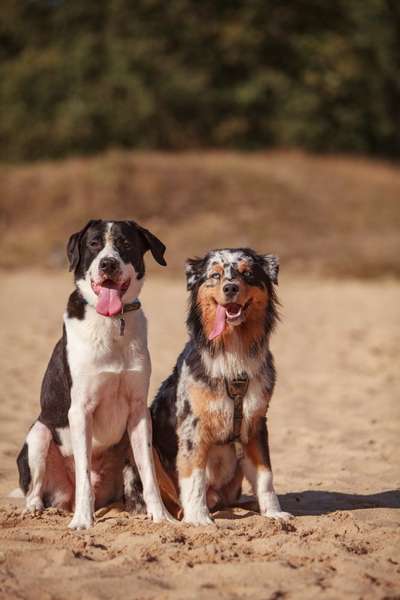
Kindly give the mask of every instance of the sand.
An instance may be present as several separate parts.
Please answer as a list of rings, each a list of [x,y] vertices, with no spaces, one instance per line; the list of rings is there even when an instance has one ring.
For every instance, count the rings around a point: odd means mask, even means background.
[[[50,509],[38,517],[22,516],[21,501],[6,496],[17,484],[15,458],[27,430],[38,413],[40,380],[61,327],[61,316],[71,284],[68,276],[31,271],[2,274],[1,314],[0,491],[0,598],[33,600],[116,599],[232,599],[275,600],[286,598],[368,598],[400,599],[400,471],[399,467],[400,383],[400,283],[391,280],[376,282],[283,278],[279,290],[284,318],[272,340],[278,371],[278,382],[270,411],[270,439],[276,486],[283,508],[296,516],[290,523],[275,522],[258,516],[255,504],[215,514],[217,527],[156,525],[144,517],[129,516],[119,505],[99,512],[95,527],[87,532],[71,532],[66,528],[71,516]],[[149,321],[150,347],[153,362],[152,393],[169,372],[185,338],[185,282],[151,278],[146,284],[142,298]]]

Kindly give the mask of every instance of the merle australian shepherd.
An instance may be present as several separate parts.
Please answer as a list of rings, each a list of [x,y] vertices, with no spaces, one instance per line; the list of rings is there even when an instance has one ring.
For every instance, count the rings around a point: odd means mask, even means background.
[[[174,503],[182,508],[184,521],[195,524],[212,524],[210,511],[232,504],[239,498],[244,475],[250,481],[258,500],[261,516],[288,519],[290,514],[282,512],[273,485],[268,439],[266,416],[276,377],[272,354],[269,348],[270,337],[277,320],[277,299],[274,287],[277,283],[279,264],[276,256],[256,254],[252,249],[214,249],[203,258],[188,260],[186,266],[187,286],[190,293],[190,306],[187,322],[189,340],[179,357],[173,372],[163,383],[151,406],[154,447],[162,496],[170,511],[174,510]]]

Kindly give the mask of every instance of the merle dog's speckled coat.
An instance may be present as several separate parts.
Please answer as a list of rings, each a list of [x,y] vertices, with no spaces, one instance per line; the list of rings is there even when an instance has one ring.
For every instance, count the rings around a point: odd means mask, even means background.
[[[271,255],[259,255],[250,249],[226,249],[212,251],[203,258],[187,261],[187,286],[191,294],[187,324],[190,338],[179,358],[173,372],[162,385],[151,406],[153,426],[153,441],[161,462],[158,466],[159,478],[164,501],[170,506],[178,497],[171,492],[171,485],[179,485],[180,499],[185,521],[196,524],[207,524],[212,522],[208,509],[233,503],[240,494],[243,474],[249,479],[258,498],[261,514],[269,517],[288,518],[288,514],[281,511],[273,486],[267,434],[266,415],[275,382],[275,369],[269,346],[270,335],[277,320],[275,286],[279,267],[277,258]],[[239,435],[244,455],[240,460],[231,441],[234,415],[233,402],[227,391],[227,383],[244,373],[249,377],[249,386],[243,401],[243,418]],[[218,309],[225,319],[223,331],[215,335]]]

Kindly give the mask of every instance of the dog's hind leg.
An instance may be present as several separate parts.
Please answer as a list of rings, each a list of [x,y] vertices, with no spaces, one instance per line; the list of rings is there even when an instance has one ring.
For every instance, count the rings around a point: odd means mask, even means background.
[[[46,467],[46,472],[45,481],[42,490],[42,497],[45,508],[53,507],[68,511],[72,510],[74,498],[73,471],[72,463],[68,468],[68,460],[63,457],[57,444],[53,441],[51,441],[48,452]]]
[[[26,511],[35,514],[40,512],[44,509],[43,498],[43,488],[46,472],[46,463],[49,447],[52,437],[50,430],[41,421],[36,421],[27,436],[26,441],[17,459],[17,463],[19,471],[20,485],[26,497]]]

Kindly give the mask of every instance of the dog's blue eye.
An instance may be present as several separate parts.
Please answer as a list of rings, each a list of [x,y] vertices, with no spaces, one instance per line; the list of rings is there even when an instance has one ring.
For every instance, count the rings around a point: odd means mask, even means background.
[[[251,271],[245,271],[241,274],[246,278],[250,278],[252,274]]]
[[[216,272],[212,273],[211,277],[214,279],[219,280],[221,277],[220,273]]]

